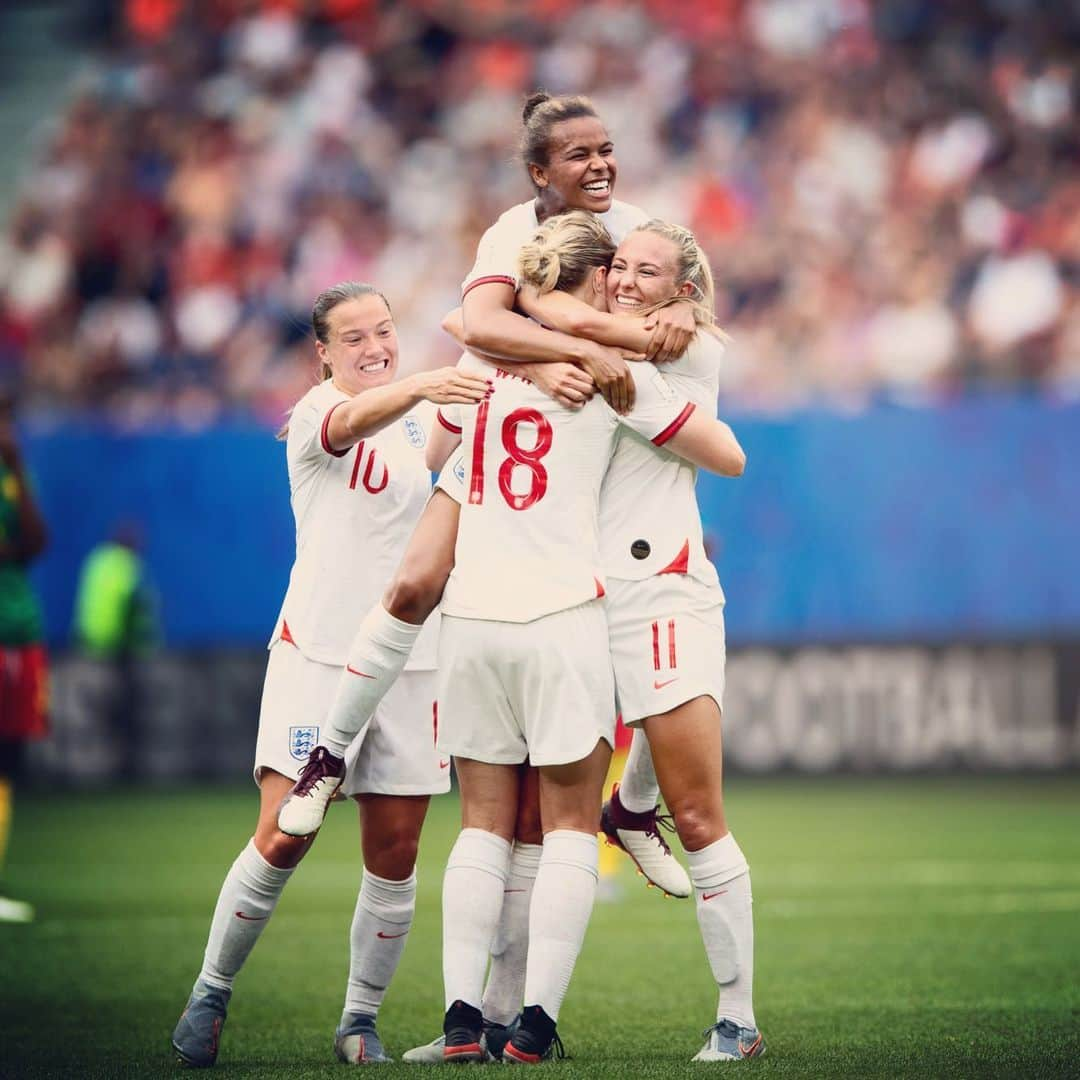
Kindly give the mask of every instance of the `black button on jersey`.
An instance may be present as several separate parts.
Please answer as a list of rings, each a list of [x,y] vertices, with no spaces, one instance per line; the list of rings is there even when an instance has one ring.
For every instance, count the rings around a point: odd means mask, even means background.
[[[632,542],[630,550],[632,556],[638,560],[644,560],[650,555],[651,551],[650,543],[643,539],[639,539]]]

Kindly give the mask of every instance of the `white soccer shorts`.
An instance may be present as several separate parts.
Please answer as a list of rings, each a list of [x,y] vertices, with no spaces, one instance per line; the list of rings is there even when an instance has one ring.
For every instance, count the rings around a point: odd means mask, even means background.
[[[589,755],[601,738],[613,745],[615,720],[614,687],[603,606],[597,600],[526,623],[512,623],[443,616],[439,652],[439,714],[438,749],[443,753],[495,764],[518,764],[528,759],[532,765],[558,765],[578,761]]]
[[[640,581],[607,579],[605,602],[609,628],[609,638],[619,706],[624,724],[634,727],[647,717],[665,713],[697,697],[709,694],[722,709],[726,654],[722,591],[682,575],[660,575]]]
[[[435,671],[404,671],[380,704],[368,726],[353,740],[346,757],[347,768],[342,794],[430,795],[447,792],[450,787],[450,760],[436,750],[437,705],[435,700],[436,678]],[[254,771],[257,782],[263,768],[269,768],[295,780],[319,739],[325,719],[335,695],[342,669],[308,659],[291,642],[277,641],[270,650],[261,706]]]

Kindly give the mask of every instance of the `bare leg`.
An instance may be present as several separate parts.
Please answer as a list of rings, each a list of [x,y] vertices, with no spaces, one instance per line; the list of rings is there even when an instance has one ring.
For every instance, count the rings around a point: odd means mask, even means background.
[[[341,759],[354,736],[366,725],[404,667],[425,620],[437,606],[453,565],[460,506],[441,490],[435,490],[417,524],[396,573],[384,595],[382,604],[368,612],[351,644],[346,665],[320,742]]]
[[[717,1022],[699,1056],[699,1060],[722,1060],[732,1057],[755,1056],[763,1051],[764,1043],[756,1029],[752,999],[753,969],[753,927],[750,877],[746,859],[727,826],[722,796],[722,743],[720,710],[714,699],[704,695],[662,715],[648,718],[644,723],[660,784],[686,851],[703,943],[718,989]]]
[[[415,910],[416,885],[415,862],[419,839],[429,802],[429,796],[355,795],[359,810],[364,872],[350,930],[350,966],[343,1013],[334,1042],[339,1059],[360,1064],[388,1061],[375,1027],[377,1015],[406,945]]]

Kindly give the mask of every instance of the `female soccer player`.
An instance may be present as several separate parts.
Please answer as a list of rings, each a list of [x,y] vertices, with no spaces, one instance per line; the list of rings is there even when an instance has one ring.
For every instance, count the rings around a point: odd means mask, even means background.
[[[447,368],[394,381],[399,361],[396,331],[387,300],[371,286],[347,281],[325,291],[316,300],[311,318],[323,377],[296,405],[287,425],[287,457],[292,503],[296,524],[296,557],[284,602],[271,640],[255,757],[255,777],[260,789],[260,811],[254,836],[235,861],[220,891],[201,970],[171,1045],[187,1065],[212,1066],[235,977],[270,918],[285,884],[315,838],[287,836],[277,829],[278,807],[316,742],[346,658],[355,612],[366,610],[379,595],[431,491],[423,451],[430,427],[417,405],[479,402],[490,388],[485,377]],[[350,934],[350,970],[343,1016],[335,1036],[335,1051],[344,1061],[386,1061],[374,1020],[405,944],[415,905],[415,854],[430,795],[449,790],[448,766],[434,748],[434,641],[419,642],[410,668],[383,702],[372,724],[349,748],[343,789],[359,803],[364,872]],[[350,669],[349,678],[367,679],[364,669]]]
[[[509,362],[557,365],[551,373],[537,374],[565,404],[581,405],[596,384],[616,409],[625,411],[632,403],[632,382],[617,339],[601,329],[596,340],[546,329],[514,312],[518,254],[540,223],[570,208],[596,213],[616,241],[648,217],[641,209],[613,200],[617,169],[613,143],[587,97],[552,98],[543,93],[531,96],[524,107],[521,152],[536,197],[505,212],[481,239],[475,264],[464,280],[462,314],[466,346]],[[292,793],[282,809],[281,829],[300,837],[318,828],[342,774],[344,749],[368,719],[401,670],[422,624],[438,603],[452,566],[459,509],[454,499],[437,491],[428,505],[382,602],[367,615],[349,650],[349,662],[376,675],[372,680],[342,679],[321,743],[329,753],[313,760],[303,790]],[[689,881],[655,828],[655,810],[637,832],[621,831],[622,840],[648,878],[671,895],[689,896]],[[682,354],[697,328],[691,311],[679,305],[657,310],[638,348],[647,357],[664,363]],[[519,832],[522,880],[519,904],[508,904],[508,917],[526,908],[537,851],[535,827],[523,821]],[[647,755],[635,754],[643,775],[637,785],[650,798],[656,784]],[[580,303],[568,318],[571,327],[588,307]]]
[[[752,998],[753,938],[750,879],[746,860],[725,822],[722,794],[721,708],[724,685],[724,596],[715,570],[705,554],[693,467],[622,430],[601,494],[600,533],[607,592],[606,607],[618,698],[624,722],[645,731],[662,792],[687,855],[701,934],[719,992],[716,1020],[696,1061],[734,1060],[764,1054],[765,1043],[755,1023]],[[683,356],[663,369],[665,379],[676,392],[712,415],[716,408],[722,347],[713,329],[713,283],[707,261],[689,230],[654,220],[630,232],[615,254],[606,283],[607,306],[613,314],[636,316],[675,296],[685,298],[702,327]],[[640,816],[623,807],[618,788],[604,809],[604,831],[613,838],[640,825]],[[537,318],[559,323],[566,299],[526,288],[520,302]]]
[[[519,766],[525,759],[538,768],[543,845],[530,912],[524,1010],[502,1058],[532,1064],[547,1056],[556,1040],[555,1024],[583,940],[595,893],[600,790],[610,757],[615,713],[596,515],[599,493],[620,422],[640,436],[726,475],[740,474],[744,456],[729,428],[672,392],[653,366],[635,366],[635,408],[621,417],[598,399],[575,411],[549,401],[528,381],[466,353],[461,365],[467,370],[495,371],[495,391],[476,409],[459,409],[458,422],[439,411],[444,427],[461,429],[467,492],[461,515],[454,568],[444,594],[439,663],[440,750],[455,757],[461,786],[463,829],[451,853],[444,882],[445,1060],[483,1060],[481,998],[488,951],[499,920],[519,802]],[[596,216],[573,211],[547,222],[521,253],[522,274],[568,291],[587,303],[605,304],[604,279],[615,245]]]

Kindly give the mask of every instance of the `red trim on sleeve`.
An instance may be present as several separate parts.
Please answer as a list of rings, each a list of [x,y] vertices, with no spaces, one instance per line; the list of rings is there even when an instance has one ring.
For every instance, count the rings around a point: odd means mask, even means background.
[[[284,642],[294,645],[296,644],[289,629],[287,622],[283,620],[280,639]]]
[[[606,594],[603,583],[599,579],[594,577],[594,579],[596,586],[596,598],[603,598]]]
[[[655,446],[662,446],[674,436],[687,421],[697,407],[692,401],[687,404],[675,419],[662,431],[651,440]]]
[[[688,572],[689,552],[689,541],[687,539],[679,553],[672,562],[656,573],[659,575],[666,574],[685,574]]]
[[[462,293],[462,299],[474,288],[484,284],[493,283],[500,283],[508,285],[516,289],[517,285],[516,280],[512,277],[504,275],[487,275],[475,279],[464,286]]]
[[[446,418],[440,408],[437,412],[437,418],[440,424],[448,431],[456,435],[460,435],[462,431],[461,427],[454,424]]]
[[[328,439],[328,426],[333,412],[341,405],[345,403],[344,401],[339,401],[332,406],[327,412],[324,418],[321,429],[320,438],[322,447],[325,452],[335,457],[339,458],[344,456],[353,448],[349,447],[339,451],[332,448]]]

